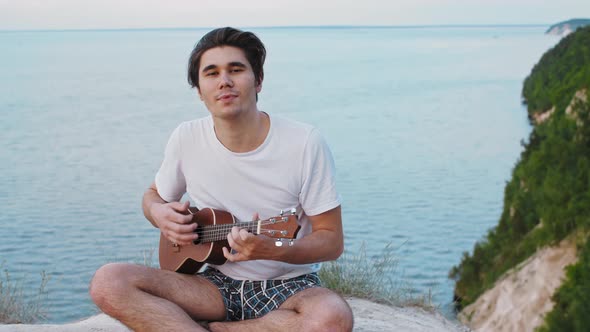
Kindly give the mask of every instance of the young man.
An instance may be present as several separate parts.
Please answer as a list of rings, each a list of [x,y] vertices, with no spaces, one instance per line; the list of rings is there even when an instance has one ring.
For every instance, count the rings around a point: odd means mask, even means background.
[[[110,264],[98,269],[92,281],[90,291],[93,301],[105,312],[134,330],[143,331],[172,331],[205,330],[194,321],[209,321],[210,331],[352,331],[352,313],[346,302],[334,292],[321,287],[317,276],[318,262],[337,259],[343,250],[343,236],[339,195],[335,191],[332,156],[325,142],[313,127],[266,114],[257,108],[257,96],[262,87],[265,47],[254,34],[230,28],[212,30],[200,40],[190,56],[188,79],[210,112],[210,116],[181,124],[172,134],[166,148],[164,159],[153,183],[143,196],[143,209],[146,217],[167,239],[180,246],[192,244],[198,237],[191,216],[185,215],[190,204],[178,202],[186,191],[198,209],[209,207],[230,212],[240,220],[275,217],[279,211],[295,207],[301,228],[294,243],[278,246],[275,239],[233,227],[227,236],[230,248],[223,248],[226,264],[211,265],[202,273],[190,275],[129,264]]]

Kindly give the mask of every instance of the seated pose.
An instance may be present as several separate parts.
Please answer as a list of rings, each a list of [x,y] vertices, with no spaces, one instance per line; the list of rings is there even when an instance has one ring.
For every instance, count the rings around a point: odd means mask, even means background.
[[[143,210],[146,218],[161,231],[162,241],[169,242],[172,249],[181,252],[210,240],[213,233],[191,214],[212,211],[221,211],[235,218],[222,235],[223,244],[215,261],[198,273],[118,263],[105,265],[96,272],[90,287],[91,297],[101,310],[136,331],[205,331],[205,327],[196,321],[207,321],[210,331],[352,331],[353,321],[352,312],[346,301],[334,292],[322,287],[317,274],[321,262],[338,258],[343,251],[343,234],[339,196],[335,188],[334,163],[329,149],[322,137],[313,126],[289,120],[260,111],[257,106],[258,94],[262,89],[265,46],[253,33],[227,27],[214,30],[202,37],[193,50],[189,60],[188,79],[209,111],[209,116],[180,124],[172,133],[165,150],[163,161],[152,183],[143,196]],[[280,239],[282,232],[269,233],[261,232],[265,227],[259,220],[273,220],[282,210],[291,211],[297,230],[291,240]],[[194,205],[179,201],[186,192]],[[237,227],[242,223],[251,220],[252,227]]]

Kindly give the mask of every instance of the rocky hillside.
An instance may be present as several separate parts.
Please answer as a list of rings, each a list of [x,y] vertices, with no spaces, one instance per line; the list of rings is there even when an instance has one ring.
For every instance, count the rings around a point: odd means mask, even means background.
[[[453,268],[449,276],[456,281],[455,296],[460,309],[477,301],[484,293],[500,283],[510,273],[515,274],[519,269],[514,270],[518,265],[522,269],[524,262],[547,248],[555,248],[566,238],[571,239],[577,253],[575,263],[565,269],[551,296],[552,303],[546,316],[540,308],[536,314],[543,331],[586,331],[590,323],[590,243],[588,240],[590,229],[590,25],[563,38],[555,47],[544,54],[523,83],[523,100],[528,108],[528,114],[534,127],[527,141],[522,142],[524,149],[513,170],[512,177],[505,187],[504,206],[498,225],[490,230],[484,238],[477,243],[471,253],[465,253],[459,265]],[[495,313],[517,314],[522,308],[515,304],[518,300],[513,295],[486,304],[491,308],[488,316],[501,320],[505,318]],[[521,285],[529,295],[541,294],[543,290],[535,287],[533,282],[525,282]],[[472,313],[465,316],[466,320],[475,318]],[[535,328],[529,325],[525,330]]]
[[[486,290],[476,301],[463,309],[459,315],[459,319],[478,332],[515,331],[532,331],[544,323],[543,318],[545,314],[553,310],[554,305],[551,298],[557,288],[562,284],[565,273],[565,267],[577,261],[575,244],[569,239],[565,239],[557,246],[546,247],[538,251],[524,262],[502,276],[491,289]]]

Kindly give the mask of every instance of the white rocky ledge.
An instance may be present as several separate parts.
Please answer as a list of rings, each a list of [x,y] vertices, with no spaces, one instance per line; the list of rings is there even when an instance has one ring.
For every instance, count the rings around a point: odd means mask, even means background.
[[[380,332],[391,331],[428,332],[432,331],[447,332],[469,331],[469,329],[455,322],[450,321],[438,313],[434,313],[415,307],[393,307],[379,304],[366,300],[354,298],[347,299],[353,310],[355,322],[354,332]],[[21,324],[7,325],[0,325],[0,332],[77,332],[91,331],[96,332],[129,332],[127,328],[114,319],[104,314],[100,314],[78,322],[55,325],[46,324],[32,325]]]

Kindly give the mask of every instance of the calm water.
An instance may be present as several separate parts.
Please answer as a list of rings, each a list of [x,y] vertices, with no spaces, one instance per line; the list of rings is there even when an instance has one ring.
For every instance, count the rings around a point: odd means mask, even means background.
[[[522,81],[542,54],[558,40],[543,34],[545,27],[490,27],[486,28],[444,28],[256,29],[268,50],[266,76],[259,104],[262,110],[311,123],[319,127],[331,145],[338,169],[339,188],[345,201],[343,207],[347,250],[354,253],[364,241],[369,255],[377,255],[388,243],[396,248],[400,273],[419,294],[432,290],[434,299],[449,316],[453,284],[446,278],[449,270],[500,218],[504,186],[521,151],[520,141],[531,131],[519,99]],[[0,245],[0,261],[14,279],[22,279],[26,289],[38,288],[41,270],[50,274],[47,304],[50,322],[65,322],[82,318],[97,312],[86,292],[95,269],[108,261],[143,261],[145,253],[155,261],[159,234],[141,215],[140,200],[158,168],[168,135],[179,122],[208,114],[186,82],[186,60],[193,46],[206,30],[148,30],[134,31],[0,32]]]

